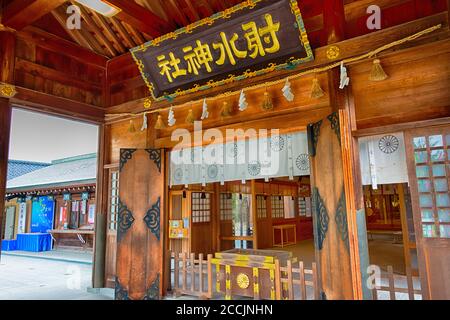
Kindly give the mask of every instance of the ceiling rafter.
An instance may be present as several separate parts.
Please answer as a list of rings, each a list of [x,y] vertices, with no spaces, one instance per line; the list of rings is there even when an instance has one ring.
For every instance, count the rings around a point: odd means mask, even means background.
[[[113,43],[119,50],[122,53],[126,51],[126,49],[120,40],[115,32],[111,27],[109,23],[104,17],[97,13],[93,11],[91,11],[93,17],[97,22],[103,29],[108,36],[109,36]]]
[[[210,16],[214,14],[213,8],[212,8],[208,2],[209,1],[203,0],[198,0],[199,4],[200,3],[199,7],[203,7],[206,12],[207,16]]]
[[[170,28],[174,28],[176,27],[175,23],[171,20],[170,20],[168,15],[165,11],[164,8],[161,3],[161,0],[136,0],[137,3],[151,11],[162,19],[166,21],[172,27]]]
[[[195,21],[201,20],[200,19],[200,17],[196,9],[193,5],[191,1],[189,0],[184,0],[185,5],[186,3],[186,8],[187,10],[190,14],[192,18],[191,19],[191,23]]]
[[[146,41],[142,35],[134,28],[128,24],[126,23],[123,24],[127,31],[131,34],[134,39],[134,41],[138,44],[136,45],[140,45],[146,42]]]
[[[94,50],[94,48],[85,38],[83,34],[81,34],[80,30],[75,29],[71,30],[67,28],[66,22],[66,18],[60,7],[53,10],[51,13],[53,16],[58,22],[65,30],[76,43],[81,46],[89,49]]]
[[[115,16],[119,19],[137,29],[142,32],[144,32],[153,37],[157,37],[161,35],[171,31],[172,29],[169,23],[155,14],[151,11],[147,9],[133,1],[129,0],[108,0],[109,3],[121,9],[121,11]]]
[[[119,34],[123,39],[129,48],[131,48],[137,46],[137,43],[134,42],[133,39],[125,28],[119,20],[113,17],[110,20],[115,28]]]
[[[166,12],[168,12],[172,19],[176,22],[179,27],[188,25],[190,23],[186,16],[184,14],[179,8],[178,4],[173,0],[168,0],[163,3],[166,7]]]
[[[97,25],[91,16],[88,11],[84,6],[80,6],[81,12],[81,14],[83,18],[86,22],[90,29],[94,32],[95,36],[99,39],[102,45],[106,47],[107,50],[111,56],[115,56],[118,52],[106,37],[102,31]]]
[[[66,2],[66,0],[14,0],[5,7],[3,11],[2,24],[16,30],[21,30],[25,27],[31,24],[45,15],[49,13],[60,6]]]

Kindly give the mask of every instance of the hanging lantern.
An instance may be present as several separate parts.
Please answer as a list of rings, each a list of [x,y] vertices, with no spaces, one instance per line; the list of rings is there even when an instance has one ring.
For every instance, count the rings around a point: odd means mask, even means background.
[[[311,98],[316,99],[318,99],[324,96],[324,91],[323,91],[317,78],[315,78],[314,80],[313,78],[313,83],[311,91]]]
[[[136,130],[133,119],[131,119],[129,125],[128,131],[129,133],[133,133],[137,131]]]
[[[375,59],[373,62],[373,64],[369,80],[374,81],[382,81],[388,78],[388,76],[385,72],[382,67],[379,59]]]
[[[161,114],[160,116],[159,114],[154,128],[158,130],[166,128],[165,127],[164,122],[163,122]]]
[[[262,108],[264,111],[268,111],[273,109],[273,105],[271,97],[267,91],[267,89],[264,94]]]
[[[193,112],[193,111],[194,110],[190,109],[186,118],[186,123],[189,124],[193,124],[195,122],[195,118]]]

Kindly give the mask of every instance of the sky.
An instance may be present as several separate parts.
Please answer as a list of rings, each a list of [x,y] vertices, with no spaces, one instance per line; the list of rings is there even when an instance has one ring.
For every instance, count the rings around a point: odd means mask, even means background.
[[[10,142],[9,159],[43,162],[51,162],[52,160],[75,156],[97,152],[98,140],[98,127],[93,125],[32,112],[19,109],[13,109]]]

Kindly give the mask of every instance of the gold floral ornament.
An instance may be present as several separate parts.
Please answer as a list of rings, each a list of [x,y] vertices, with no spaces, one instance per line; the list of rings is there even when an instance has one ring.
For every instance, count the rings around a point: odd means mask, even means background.
[[[4,83],[0,83],[0,96],[7,98],[11,98],[14,97],[17,93],[14,86]]]
[[[149,109],[151,107],[152,103],[151,98],[146,98],[144,101],[143,105],[145,109]]]
[[[331,60],[337,59],[340,55],[340,48],[336,46],[330,46],[327,50],[326,52],[327,56],[328,59]]]
[[[249,287],[250,283],[249,277],[245,274],[243,273],[239,273],[236,279],[237,285],[238,283],[239,288],[243,289],[247,289]]]

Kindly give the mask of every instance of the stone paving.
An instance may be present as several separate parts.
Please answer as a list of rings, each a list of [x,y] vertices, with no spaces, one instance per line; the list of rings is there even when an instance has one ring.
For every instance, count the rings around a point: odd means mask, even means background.
[[[2,254],[0,265],[0,300],[109,300],[113,297],[105,295],[90,293],[87,290],[91,283],[92,264],[72,262],[13,255],[6,255]]]

